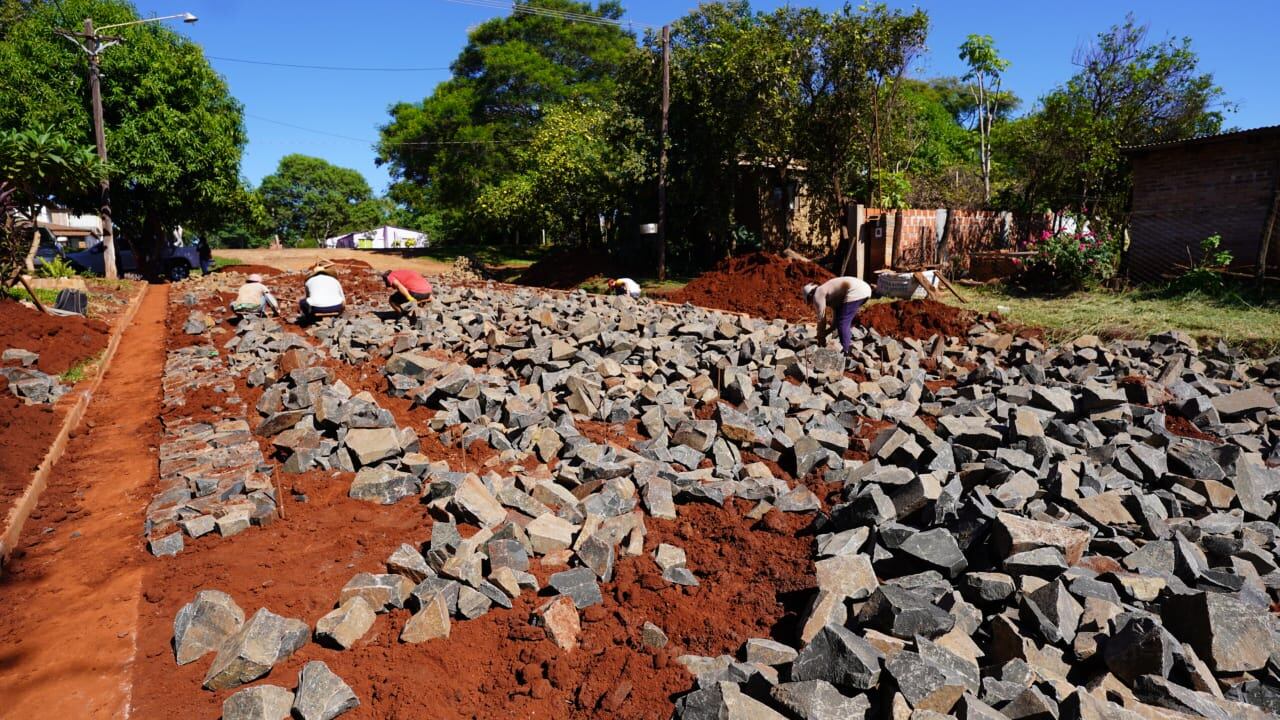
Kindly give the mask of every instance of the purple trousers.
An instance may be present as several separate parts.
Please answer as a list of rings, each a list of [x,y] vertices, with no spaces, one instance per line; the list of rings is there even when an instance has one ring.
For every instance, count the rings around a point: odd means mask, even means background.
[[[866,300],[857,300],[842,303],[833,307],[834,323],[840,339],[843,352],[848,353],[851,345],[851,324]]]

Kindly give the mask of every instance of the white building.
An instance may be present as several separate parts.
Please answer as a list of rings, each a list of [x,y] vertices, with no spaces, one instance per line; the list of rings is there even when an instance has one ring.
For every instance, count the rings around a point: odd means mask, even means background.
[[[387,225],[367,231],[353,232],[329,238],[323,242],[326,248],[378,249],[400,249],[423,248],[429,246],[429,239],[426,233]]]
[[[48,232],[60,247],[67,250],[78,249],[82,246],[90,247],[101,242],[101,221],[99,215],[74,215],[67,211],[57,208],[43,207],[37,217],[37,225]]]

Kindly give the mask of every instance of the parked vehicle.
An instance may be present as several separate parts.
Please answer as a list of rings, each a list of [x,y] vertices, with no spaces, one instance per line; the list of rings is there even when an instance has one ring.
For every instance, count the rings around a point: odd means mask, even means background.
[[[177,246],[171,245],[166,247],[166,254],[163,260],[164,273],[169,280],[177,282],[186,279],[192,271],[200,267],[197,248],[190,246]],[[104,274],[105,262],[104,256],[105,246],[100,243],[86,250],[65,255],[81,272],[90,272],[100,275]],[[137,273],[139,269],[132,252],[126,246],[116,245],[116,261],[118,273]]]

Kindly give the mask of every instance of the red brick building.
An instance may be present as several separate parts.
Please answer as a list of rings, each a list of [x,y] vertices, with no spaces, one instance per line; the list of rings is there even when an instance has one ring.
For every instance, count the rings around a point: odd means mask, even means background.
[[[1168,278],[1201,256],[1200,243],[1205,238],[1216,233],[1222,237],[1221,249],[1232,252],[1234,269],[1252,273],[1263,263],[1269,276],[1280,272],[1280,222],[1276,216],[1280,209],[1280,125],[1181,141],[1126,148],[1133,167],[1133,200],[1130,235],[1129,276],[1136,282],[1152,282]]]

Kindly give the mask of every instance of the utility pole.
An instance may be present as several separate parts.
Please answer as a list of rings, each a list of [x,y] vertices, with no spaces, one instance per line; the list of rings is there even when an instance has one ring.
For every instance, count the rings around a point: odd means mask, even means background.
[[[108,159],[106,147],[101,92],[99,53],[101,48],[99,39],[94,31],[92,18],[85,18],[84,25],[85,48],[89,58],[89,78],[91,94],[94,135],[98,155],[105,165]],[[110,183],[108,175],[104,174],[100,184],[100,203],[99,212],[102,229],[102,241],[104,245],[104,276],[108,279],[117,279],[118,273],[116,260],[110,202]]]
[[[657,277],[659,281],[665,281],[667,207],[666,192],[668,119],[670,99],[670,25],[664,25],[661,30],[662,48],[662,82],[660,147],[658,177],[658,260]]]

